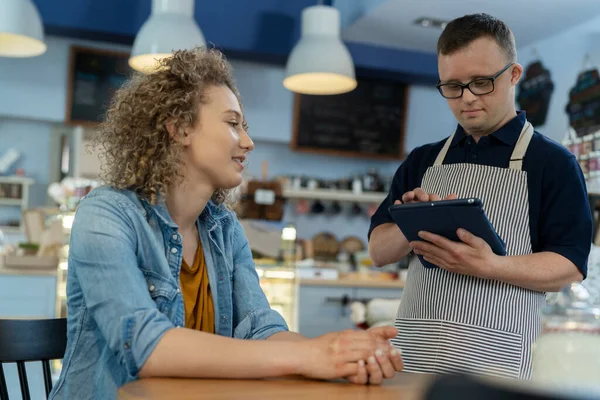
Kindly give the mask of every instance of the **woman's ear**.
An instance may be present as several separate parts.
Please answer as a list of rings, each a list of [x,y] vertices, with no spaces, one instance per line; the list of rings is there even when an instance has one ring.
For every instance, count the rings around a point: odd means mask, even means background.
[[[170,121],[165,124],[167,130],[169,134],[173,140],[178,141],[185,146],[190,144],[190,137],[189,133],[186,128],[181,127],[176,125],[174,121]]]

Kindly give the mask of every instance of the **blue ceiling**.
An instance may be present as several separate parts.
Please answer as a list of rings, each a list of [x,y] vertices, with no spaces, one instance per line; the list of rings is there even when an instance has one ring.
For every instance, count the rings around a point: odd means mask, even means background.
[[[317,4],[315,0],[196,0],[195,17],[207,41],[224,51],[230,58],[284,65],[288,55],[300,36],[300,18],[303,8]],[[132,44],[136,33],[150,14],[151,0],[33,0],[38,8],[45,26],[46,34],[126,44]],[[346,43],[351,53],[356,66],[358,76],[377,76],[388,79],[400,80],[409,83],[434,84],[437,80],[437,64],[435,54],[407,51],[357,43]],[[384,0],[345,0],[332,4],[341,10],[342,26],[347,26]]]

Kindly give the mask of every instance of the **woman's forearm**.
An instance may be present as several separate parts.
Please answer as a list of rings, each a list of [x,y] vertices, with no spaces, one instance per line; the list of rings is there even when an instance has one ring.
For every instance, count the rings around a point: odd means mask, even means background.
[[[295,344],[285,341],[240,340],[182,328],[175,328],[166,332],[160,340],[154,350],[141,369],[139,374],[140,378],[157,377],[235,378],[244,379],[273,377],[296,374],[301,361],[301,355],[299,351],[295,351]]]

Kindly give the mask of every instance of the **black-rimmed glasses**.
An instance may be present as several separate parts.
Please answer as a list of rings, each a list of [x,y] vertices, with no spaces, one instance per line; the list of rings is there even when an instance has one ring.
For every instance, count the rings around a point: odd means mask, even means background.
[[[442,96],[448,99],[456,99],[462,97],[465,88],[467,88],[475,95],[485,95],[493,92],[495,88],[494,82],[498,77],[512,66],[515,62],[510,62],[501,70],[491,77],[479,78],[473,80],[465,84],[453,82],[449,83],[438,83],[436,86]]]

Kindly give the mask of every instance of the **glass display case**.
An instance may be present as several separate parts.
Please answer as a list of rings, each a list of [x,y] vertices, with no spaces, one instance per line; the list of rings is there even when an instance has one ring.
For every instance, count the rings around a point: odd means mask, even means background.
[[[256,260],[256,270],[260,279],[260,284],[272,309],[280,313],[288,325],[290,331],[296,331],[298,325],[297,318],[297,298],[298,294],[297,287],[297,276],[294,267],[281,264],[266,264]]]
[[[74,212],[59,212],[54,215],[48,217],[51,219],[59,219],[62,223],[64,235],[64,244],[59,254],[59,263],[57,273],[56,307],[56,318],[67,318],[66,290],[67,278],[68,263],[69,245],[71,229],[74,217]]]

